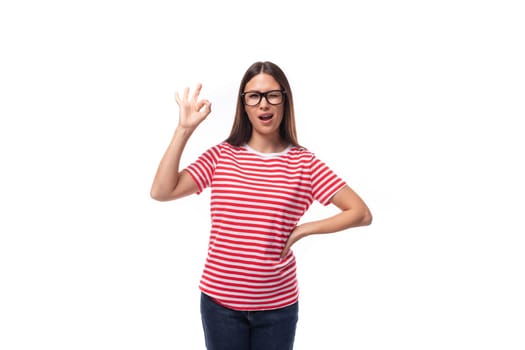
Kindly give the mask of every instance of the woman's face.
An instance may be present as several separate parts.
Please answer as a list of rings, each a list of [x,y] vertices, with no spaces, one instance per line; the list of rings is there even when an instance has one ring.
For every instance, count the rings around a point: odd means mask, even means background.
[[[260,73],[248,81],[244,89],[245,97],[244,102],[248,101],[251,104],[257,101],[258,95],[273,91],[264,97],[261,97],[259,103],[252,106],[244,104],[245,110],[252,125],[252,133],[257,133],[263,136],[272,136],[279,135],[279,128],[283,118],[285,95],[280,98],[281,88],[279,84],[271,75],[264,73]],[[269,103],[268,100],[269,99],[273,104]]]

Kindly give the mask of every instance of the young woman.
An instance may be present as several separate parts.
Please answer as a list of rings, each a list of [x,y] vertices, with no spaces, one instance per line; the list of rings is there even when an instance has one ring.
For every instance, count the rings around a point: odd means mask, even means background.
[[[278,350],[292,349],[298,317],[298,287],[296,277],[296,261],[291,248],[295,242],[309,235],[330,233],[371,224],[372,217],[367,205],[345,182],[311,152],[297,143],[292,92],[284,72],[272,62],[257,62],[249,67],[241,81],[234,122],[230,135],[225,141],[211,147],[181,172],[179,164],[186,142],[197,127],[211,112],[211,102],[199,98],[202,85],[198,85],[192,95],[187,87],[182,96],[175,94],[179,108],[179,122],[171,141],[160,163],[151,188],[151,197],[160,201],[173,200],[211,188],[211,230],[207,257],[200,283],[201,297],[201,313],[207,349]],[[337,214],[322,220],[298,224],[301,217],[315,200],[324,205],[332,204],[339,208]]]

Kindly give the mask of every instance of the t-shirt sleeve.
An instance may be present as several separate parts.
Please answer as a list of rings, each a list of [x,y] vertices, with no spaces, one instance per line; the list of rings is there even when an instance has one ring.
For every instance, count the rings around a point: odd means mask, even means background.
[[[207,150],[198,157],[197,160],[192,163],[183,170],[188,172],[197,185],[198,186],[198,190],[197,194],[200,194],[203,190],[211,185],[214,172],[219,158],[220,152],[220,144]]]
[[[336,174],[323,162],[314,155],[312,155],[311,166],[311,177],[313,198],[325,206],[329,204],[332,197],[347,184]]]

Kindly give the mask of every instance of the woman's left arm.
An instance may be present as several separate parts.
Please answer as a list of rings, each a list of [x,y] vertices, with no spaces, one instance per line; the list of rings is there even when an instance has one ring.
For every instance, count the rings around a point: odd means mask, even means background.
[[[284,258],[293,244],[302,238],[314,234],[321,234],[337,232],[354,227],[370,225],[372,221],[372,215],[366,203],[350,187],[345,186],[332,197],[331,202],[341,210],[338,214],[322,220],[310,222],[299,225],[292,231],[284,248],[281,254],[281,258]]]

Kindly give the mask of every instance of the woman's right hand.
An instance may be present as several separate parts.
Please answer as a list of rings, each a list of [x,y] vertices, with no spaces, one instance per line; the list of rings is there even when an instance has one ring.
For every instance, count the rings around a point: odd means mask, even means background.
[[[211,103],[205,99],[198,100],[202,85],[199,83],[196,87],[191,99],[189,96],[190,92],[188,87],[185,88],[182,98],[177,91],[175,98],[179,107],[179,127],[193,131],[211,112]]]

